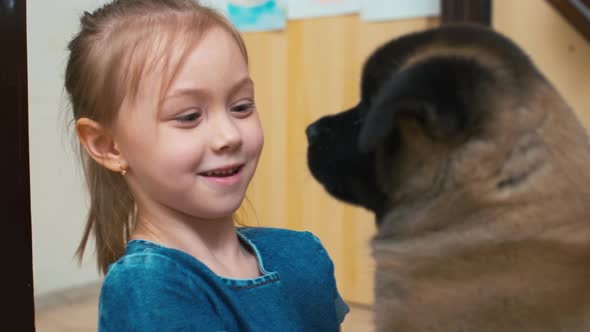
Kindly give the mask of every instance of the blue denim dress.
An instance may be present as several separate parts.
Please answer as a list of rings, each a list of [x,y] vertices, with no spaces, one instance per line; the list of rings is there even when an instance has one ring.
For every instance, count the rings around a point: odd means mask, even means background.
[[[335,281],[333,263],[318,239],[310,233],[271,228],[238,228],[238,236],[257,256],[262,276],[252,279],[231,279],[220,277],[195,258],[183,252],[143,240],[133,240],[128,243],[125,255],[110,266],[101,290],[99,309],[99,332],[145,331],[213,331],[244,332],[253,331],[268,332],[337,331],[349,309],[338,293]]]

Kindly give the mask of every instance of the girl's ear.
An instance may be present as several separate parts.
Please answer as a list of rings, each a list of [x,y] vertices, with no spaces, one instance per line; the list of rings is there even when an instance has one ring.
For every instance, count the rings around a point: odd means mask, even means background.
[[[82,145],[88,154],[99,164],[115,172],[121,172],[127,170],[127,164],[117,146],[111,133],[95,121],[87,118],[81,118],[76,121],[76,131]]]

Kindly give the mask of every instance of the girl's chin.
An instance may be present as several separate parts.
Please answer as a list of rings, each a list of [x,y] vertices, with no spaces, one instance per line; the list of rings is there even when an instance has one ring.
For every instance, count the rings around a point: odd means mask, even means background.
[[[239,209],[241,205],[242,201],[238,203],[231,204],[220,206],[216,206],[213,204],[207,207],[207,211],[202,211],[206,213],[201,213],[201,216],[207,219],[214,220],[218,220],[231,218]]]

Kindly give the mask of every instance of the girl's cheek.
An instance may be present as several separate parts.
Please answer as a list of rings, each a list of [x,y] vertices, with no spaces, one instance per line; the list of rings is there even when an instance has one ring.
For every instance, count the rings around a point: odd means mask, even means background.
[[[258,116],[254,122],[252,131],[253,131],[257,144],[260,145],[261,148],[264,143],[264,134],[262,126]]]
[[[260,153],[264,144],[264,135],[261,127],[258,125],[259,126],[254,126],[249,130],[250,134],[248,138],[250,141],[250,146],[252,147],[252,151],[257,154],[261,154]]]
[[[261,129],[259,137],[259,154],[262,149],[264,145],[264,135]]]
[[[171,140],[164,144],[161,142],[156,146],[152,146],[153,151],[158,151],[160,162],[164,164],[173,165],[181,165],[191,167],[186,164],[193,164],[199,161],[202,157],[202,147],[196,145],[194,141],[188,140]]]

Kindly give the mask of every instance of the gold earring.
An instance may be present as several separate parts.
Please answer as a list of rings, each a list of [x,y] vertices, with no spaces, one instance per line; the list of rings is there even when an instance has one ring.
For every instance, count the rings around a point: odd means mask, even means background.
[[[127,170],[120,165],[120,164],[119,162],[119,167],[121,171],[121,173],[124,177],[126,175],[127,171]]]

